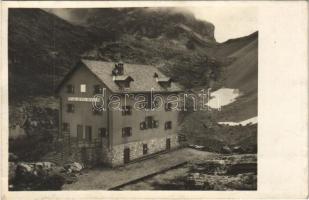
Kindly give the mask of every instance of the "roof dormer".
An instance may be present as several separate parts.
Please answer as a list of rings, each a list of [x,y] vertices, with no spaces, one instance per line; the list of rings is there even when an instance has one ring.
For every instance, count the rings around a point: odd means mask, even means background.
[[[122,75],[120,76],[113,76],[113,81],[121,88],[129,88],[130,86],[130,82],[135,80],[130,76],[126,75]]]
[[[116,76],[120,76],[124,74],[124,64],[121,62],[117,63],[116,63],[114,68],[112,72],[113,75]]]
[[[171,85],[172,79],[168,77],[164,77],[158,78],[157,76],[156,80],[158,83],[159,84],[163,87],[170,87]]]

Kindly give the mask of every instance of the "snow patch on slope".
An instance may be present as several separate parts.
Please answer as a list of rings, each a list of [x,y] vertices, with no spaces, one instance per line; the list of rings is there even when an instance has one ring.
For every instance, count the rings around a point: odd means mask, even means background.
[[[230,104],[236,101],[236,98],[240,96],[241,95],[239,90],[238,89],[226,88],[222,88],[220,89],[215,91],[210,94],[210,99],[207,104],[210,107],[214,109],[219,109],[223,106]]]
[[[220,124],[232,126],[242,125],[243,126],[250,124],[255,124],[259,123],[256,121],[258,121],[257,116],[240,122],[218,122],[218,124]]]

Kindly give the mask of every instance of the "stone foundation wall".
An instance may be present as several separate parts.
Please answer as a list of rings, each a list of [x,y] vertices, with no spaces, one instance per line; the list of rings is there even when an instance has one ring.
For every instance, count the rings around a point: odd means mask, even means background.
[[[110,163],[111,161],[112,166],[116,166],[123,165],[124,163],[124,149],[129,147],[130,151],[130,160],[132,160],[158,152],[165,150],[166,150],[166,139],[170,138],[171,142],[171,149],[173,149],[179,147],[178,138],[177,134],[173,134],[175,135],[170,135],[160,138],[155,138],[150,140],[133,142],[125,144],[114,146],[111,153],[110,153],[111,158]],[[147,144],[148,148],[148,151],[146,155],[143,155],[143,144]]]
[[[171,140],[171,146],[170,144],[171,149],[175,149],[175,148],[179,147],[178,137],[176,133],[172,135],[168,135],[160,138],[154,138],[149,140],[132,142],[115,146],[110,149],[104,144],[100,147],[92,145],[80,144],[71,145],[70,154],[66,159],[68,161],[74,161],[79,162],[87,166],[92,166],[101,163],[112,167],[117,166],[124,165],[124,149],[129,147],[130,151],[130,160],[133,160],[139,158],[162,151],[166,150],[166,140],[169,139]],[[147,154],[143,156],[143,144],[147,144],[148,150]]]

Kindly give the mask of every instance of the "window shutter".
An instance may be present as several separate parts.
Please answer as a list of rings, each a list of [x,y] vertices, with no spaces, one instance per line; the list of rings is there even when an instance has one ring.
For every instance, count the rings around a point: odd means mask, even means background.
[[[93,87],[94,93],[92,94],[96,94],[97,92],[97,86],[95,84]]]
[[[145,129],[145,122],[141,122],[140,125],[140,129],[143,130]]]
[[[148,123],[144,122],[144,129],[148,129]]]
[[[171,111],[172,104],[170,103],[166,103],[165,106],[165,111]]]
[[[121,111],[122,112],[122,116],[125,116],[126,115],[125,108],[123,105]]]
[[[172,122],[169,121],[165,122],[165,129],[171,129],[171,123]]]
[[[166,123],[165,121],[165,129],[171,129],[172,127],[172,122],[171,121],[167,121]]]
[[[104,128],[99,128],[99,137],[106,137],[106,129]]]
[[[132,136],[132,128],[130,126],[129,131],[129,136]]]
[[[166,103],[165,106],[165,111],[168,111],[168,103]]]
[[[155,122],[155,128],[158,128],[159,126],[159,121],[157,119]]]

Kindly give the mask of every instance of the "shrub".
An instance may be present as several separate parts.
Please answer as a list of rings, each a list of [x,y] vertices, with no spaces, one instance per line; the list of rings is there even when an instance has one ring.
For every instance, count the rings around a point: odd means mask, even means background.
[[[34,134],[30,136],[28,136],[24,138],[20,138],[12,140],[9,140],[9,152],[11,152],[18,156],[19,159],[25,161],[36,161],[49,152],[53,149],[53,136],[50,132],[46,132],[44,133],[38,134]]]

